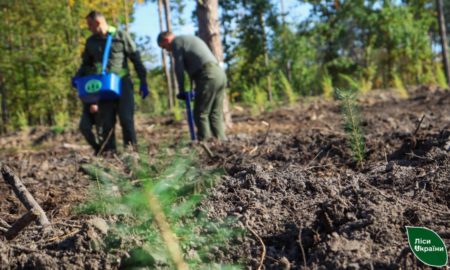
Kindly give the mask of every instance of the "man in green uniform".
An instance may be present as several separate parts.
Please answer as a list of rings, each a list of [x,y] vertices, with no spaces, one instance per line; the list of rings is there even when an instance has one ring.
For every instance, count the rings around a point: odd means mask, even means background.
[[[135,45],[128,33],[114,28],[108,25],[104,16],[99,11],[91,11],[86,18],[88,26],[92,34],[87,40],[82,57],[82,64],[75,77],[76,78],[83,76],[94,74],[100,74],[103,54],[105,48],[107,35],[111,33],[113,37],[107,68],[107,72],[113,72],[121,77],[121,94],[119,100],[102,100],[98,101],[98,118],[101,138],[100,145],[105,144],[104,151],[115,151],[116,149],[114,130],[116,121],[116,115],[118,114],[123,133],[123,141],[125,147],[129,145],[135,146],[137,142],[134,124],[134,103],[133,86],[129,73],[127,59],[130,59],[134,66],[140,81],[140,94],[143,99],[148,95],[148,90],[146,78],[146,71]],[[87,126],[87,121],[80,121],[80,129],[86,131],[92,127]]]
[[[184,71],[188,72],[189,78],[195,83],[194,115],[194,119],[197,129],[197,135],[199,140],[204,140],[213,136],[221,140],[225,139],[223,111],[223,103],[227,79],[225,73],[204,41],[195,36],[182,35],[176,36],[170,32],[161,32],[157,40],[160,47],[172,52],[175,62],[176,76],[180,93],[176,96],[181,99],[186,97],[184,86]]]

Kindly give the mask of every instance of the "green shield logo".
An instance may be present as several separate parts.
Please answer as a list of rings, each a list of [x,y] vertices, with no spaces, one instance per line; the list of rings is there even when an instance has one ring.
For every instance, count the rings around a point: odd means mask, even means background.
[[[448,260],[448,256],[446,247],[444,242],[438,234],[431,230],[424,227],[416,227],[406,226],[407,233],[409,245],[414,255],[422,262],[427,265],[437,267],[441,267],[447,265]]]
[[[88,93],[93,93],[97,92],[101,89],[102,85],[102,82],[100,80],[94,79],[90,79],[85,85],[85,91]]]

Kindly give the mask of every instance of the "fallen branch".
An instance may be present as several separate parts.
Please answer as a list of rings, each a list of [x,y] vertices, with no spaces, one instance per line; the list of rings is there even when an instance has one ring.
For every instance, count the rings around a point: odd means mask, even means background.
[[[37,219],[39,215],[39,211],[36,209],[31,209],[13,224],[9,230],[7,231],[5,235],[7,240],[11,240],[15,238],[20,232],[32,222],[36,220]]]
[[[8,166],[0,163],[1,165],[1,173],[6,183],[10,185],[16,195],[25,207],[29,210],[36,209],[38,216],[40,225],[49,227],[50,223],[44,211],[43,210],[21,181]]]

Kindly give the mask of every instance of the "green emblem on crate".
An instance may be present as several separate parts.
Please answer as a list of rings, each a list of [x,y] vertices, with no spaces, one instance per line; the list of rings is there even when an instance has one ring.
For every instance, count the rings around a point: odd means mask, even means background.
[[[441,267],[447,265],[448,261],[447,249],[444,242],[438,234],[431,230],[427,228],[423,227],[418,227],[406,226],[407,233],[409,245],[412,251],[417,258],[422,262],[427,265],[437,267]]]
[[[102,85],[102,83],[101,81],[96,79],[92,79],[87,82],[85,86],[85,91],[88,93],[93,93],[97,92],[101,89]]]

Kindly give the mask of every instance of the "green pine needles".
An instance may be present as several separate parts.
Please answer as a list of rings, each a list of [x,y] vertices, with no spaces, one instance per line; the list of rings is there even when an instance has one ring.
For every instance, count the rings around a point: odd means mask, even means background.
[[[341,102],[341,109],[344,120],[344,129],[348,136],[349,140],[349,145],[354,159],[359,165],[363,165],[362,164],[365,158],[365,141],[364,136],[362,132],[361,125],[361,119],[360,114],[358,110],[355,92],[351,91],[343,91],[336,88],[336,94],[338,98]]]
[[[215,184],[223,172],[216,169],[203,169],[197,159],[198,153],[193,149],[185,148],[176,150],[174,154],[169,148],[162,148],[158,157],[150,164],[144,157],[148,156],[144,154],[129,154],[121,158],[124,168],[120,170],[110,164],[83,165],[82,169],[97,181],[97,186],[93,192],[93,200],[79,207],[81,213],[94,214],[112,217],[108,219],[117,220],[106,237],[104,248],[111,252],[120,248],[129,251],[130,257],[122,260],[121,267],[139,267],[173,269],[238,269],[237,266],[216,264],[213,260],[216,256],[215,252],[223,250],[229,241],[244,232],[231,229],[232,220],[213,221],[207,218],[199,206],[200,201],[205,198],[209,188]]]

